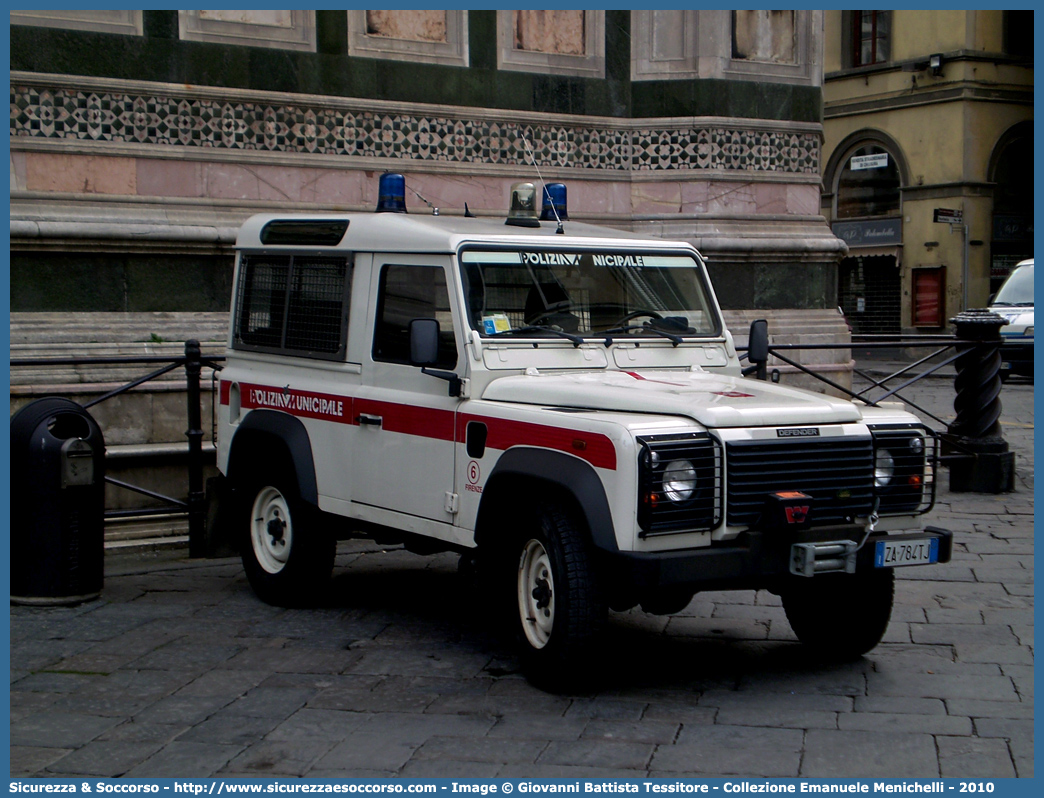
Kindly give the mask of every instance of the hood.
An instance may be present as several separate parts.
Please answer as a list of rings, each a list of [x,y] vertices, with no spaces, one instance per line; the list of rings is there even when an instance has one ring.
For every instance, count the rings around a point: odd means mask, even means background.
[[[852,402],[825,395],[755,380],[699,372],[653,371],[631,372],[608,371],[596,373],[512,376],[494,380],[483,393],[483,399],[539,405],[686,416],[709,428],[827,424],[858,421],[862,418],[859,410]]]
[[[994,306],[989,309],[1005,319],[1006,323],[1001,329],[1002,335],[1018,335],[1023,333],[1025,327],[1033,325],[1034,321],[1034,308],[1030,306]]]

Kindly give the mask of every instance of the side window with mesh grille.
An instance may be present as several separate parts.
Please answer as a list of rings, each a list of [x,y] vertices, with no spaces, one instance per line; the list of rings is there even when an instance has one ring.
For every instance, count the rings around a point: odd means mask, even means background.
[[[237,289],[234,348],[267,351],[325,359],[342,359],[345,353],[351,264],[346,257],[243,255]]]

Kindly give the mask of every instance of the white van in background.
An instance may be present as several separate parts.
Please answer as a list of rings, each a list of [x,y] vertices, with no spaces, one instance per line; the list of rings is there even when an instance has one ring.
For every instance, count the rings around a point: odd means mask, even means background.
[[[1003,341],[1001,352],[1002,360],[1001,379],[1006,380],[1012,373],[1033,378],[1034,304],[1034,259],[1029,259],[1019,263],[1006,280],[992,301],[990,309],[1006,319],[1007,323],[1001,330]]]

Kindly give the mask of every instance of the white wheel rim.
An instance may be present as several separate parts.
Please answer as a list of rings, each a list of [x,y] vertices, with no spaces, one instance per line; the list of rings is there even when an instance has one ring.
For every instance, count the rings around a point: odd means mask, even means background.
[[[520,558],[517,582],[517,593],[519,612],[523,630],[530,645],[536,649],[541,649],[547,645],[552,633],[555,614],[555,591],[550,559],[543,545],[538,540],[531,540],[525,545]]]
[[[258,491],[253,504],[251,515],[251,542],[254,554],[258,563],[266,572],[275,574],[281,571],[287,563],[292,543],[292,524],[288,505],[284,496],[274,487],[268,486]]]

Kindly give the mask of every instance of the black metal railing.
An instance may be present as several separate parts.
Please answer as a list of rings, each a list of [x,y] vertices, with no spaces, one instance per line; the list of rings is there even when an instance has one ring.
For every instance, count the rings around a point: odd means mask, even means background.
[[[768,344],[763,320],[753,322],[750,331],[751,346],[738,348],[750,364],[742,369],[744,376],[754,375],[759,379],[779,380],[779,370],[768,371],[768,360],[772,357],[822,382],[842,394],[872,406],[894,396],[945,429],[936,431],[943,445],[939,461],[951,468],[951,490],[993,493],[1007,492],[1014,489],[1014,454],[1009,451],[999,426],[1000,406],[1001,329],[1006,320],[987,309],[970,309],[953,318],[954,335],[868,336],[861,341],[799,344]],[[922,349],[932,351],[879,380],[855,367],[852,373],[870,384],[857,392],[781,353],[796,350],[897,350]],[[956,419],[949,424],[901,392],[952,363],[957,371],[954,381]],[[888,387],[891,381],[911,375],[895,387]],[[883,393],[871,396],[876,389]]]
[[[766,354],[829,386],[852,399],[874,406],[891,397],[899,399],[944,427],[948,425],[945,421],[900,393],[921,380],[956,362],[961,355],[962,345],[969,346],[978,343],[951,336],[881,336],[872,341],[794,344],[770,344]],[[856,392],[781,353],[795,351],[834,350],[864,350],[885,349],[894,350],[898,348],[907,349],[927,348],[935,350],[880,379],[854,367],[852,373],[871,384]],[[743,368],[744,377],[755,374],[760,370],[766,374],[765,379],[778,380],[778,372],[772,373],[762,360]],[[896,378],[909,374],[921,366],[926,366],[925,370],[916,373],[893,389],[888,384]],[[747,347],[737,347],[742,359],[746,359]],[[880,395],[869,396],[876,389],[884,389]]]
[[[163,365],[159,368],[114,389],[83,404],[84,409],[88,409],[180,368],[185,368],[187,388],[186,404],[188,427],[185,433],[188,439],[188,476],[187,497],[182,500],[140,487],[106,475],[105,483],[160,501],[161,506],[120,510],[110,509],[105,510],[105,520],[154,515],[187,514],[189,527],[189,553],[191,557],[203,557],[206,550],[206,503],[203,478],[204,462],[202,447],[202,394],[200,386],[201,373],[204,366],[219,372],[226,357],[203,355],[198,340],[186,341],[184,356],[128,356],[61,358],[23,358],[10,360],[10,368],[61,366],[111,365],[116,366]]]

